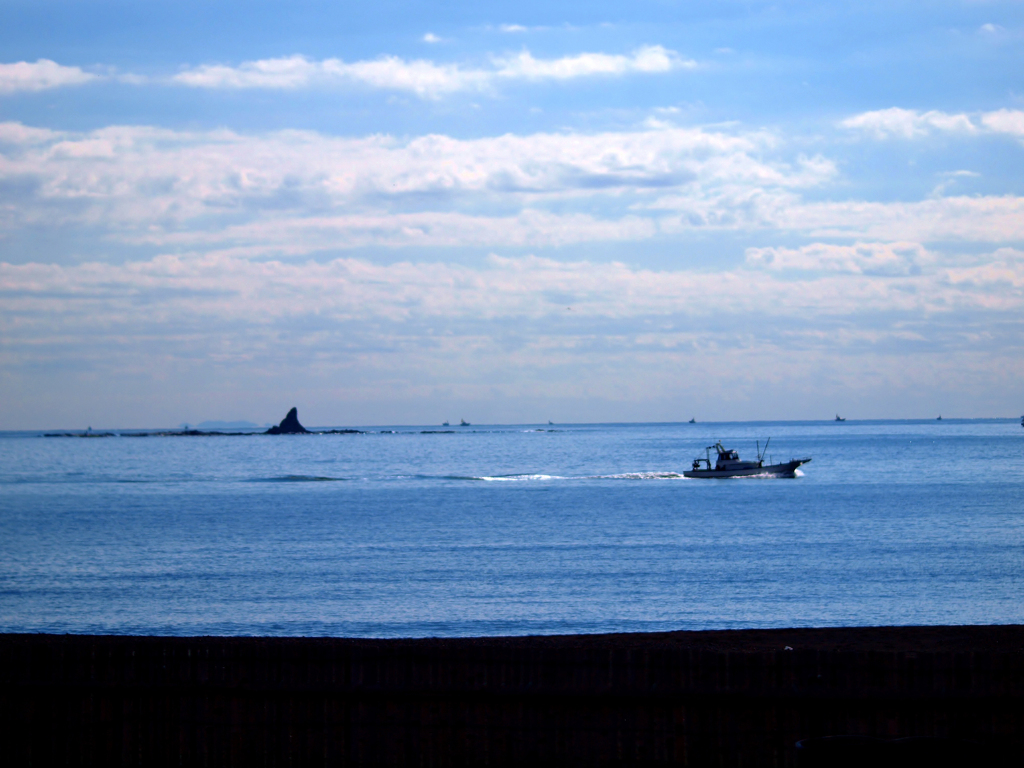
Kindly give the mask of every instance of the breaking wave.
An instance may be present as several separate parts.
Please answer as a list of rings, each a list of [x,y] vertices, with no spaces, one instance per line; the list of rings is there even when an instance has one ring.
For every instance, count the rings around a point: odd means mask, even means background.
[[[534,473],[530,474],[519,474],[488,476],[449,476],[444,479],[492,482],[516,482],[539,481],[578,480],[667,480],[684,479],[682,474],[675,472],[653,472],[649,471],[602,475],[564,476]]]
[[[586,479],[613,479],[636,480],[664,480],[685,479],[682,474],[675,472],[661,472],[647,471],[607,475],[601,475],[591,476]]]
[[[575,479],[561,476],[541,474],[514,474],[512,475],[486,476],[452,476],[448,479],[492,482],[513,482]]]

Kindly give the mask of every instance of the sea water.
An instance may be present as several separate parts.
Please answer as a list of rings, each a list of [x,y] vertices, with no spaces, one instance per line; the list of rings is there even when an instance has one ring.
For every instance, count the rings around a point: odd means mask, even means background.
[[[280,436],[46,438],[38,433],[0,433],[0,632],[406,637],[550,634],[754,627],[1024,623],[1024,431],[1017,421],[912,421],[366,428],[363,434]],[[794,479],[689,480],[679,474],[715,440],[751,459],[769,436],[772,461],[813,456]]]

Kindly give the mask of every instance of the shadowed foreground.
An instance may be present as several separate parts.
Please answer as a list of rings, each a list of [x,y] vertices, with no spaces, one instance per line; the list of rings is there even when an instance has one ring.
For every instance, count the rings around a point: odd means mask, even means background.
[[[0,737],[5,765],[283,765],[780,765],[809,764],[807,750],[797,753],[797,740],[840,734],[880,737],[945,737],[968,749],[993,750],[1018,762],[1024,755],[1024,626],[981,626],[723,631],[548,637],[400,640],[0,635]]]

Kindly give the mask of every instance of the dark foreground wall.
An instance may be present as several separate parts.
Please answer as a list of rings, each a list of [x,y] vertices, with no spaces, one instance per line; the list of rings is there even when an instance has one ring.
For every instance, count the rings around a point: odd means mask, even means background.
[[[219,766],[338,765],[793,765],[796,740],[837,733],[888,737],[945,736],[998,746],[1020,760],[1024,755],[1024,627],[935,627],[661,633],[657,634],[444,640],[367,640],[255,638],[185,638],[0,635],[0,761],[7,765],[215,765]]]

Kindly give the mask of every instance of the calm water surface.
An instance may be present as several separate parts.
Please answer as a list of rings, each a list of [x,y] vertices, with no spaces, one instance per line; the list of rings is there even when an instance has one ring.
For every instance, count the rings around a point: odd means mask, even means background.
[[[358,435],[48,439],[29,433],[0,433],[0,631],[240,635],[449,636],[834,625],[1024,623],[1024,431],[1016,420],[989,421],[708,424],[469,427],[426,435],[422,428],[389,427]],[[769,434],[773,460],[813,456],[798,479],[686,480],[677,475],[718,438],[747,458]]]

